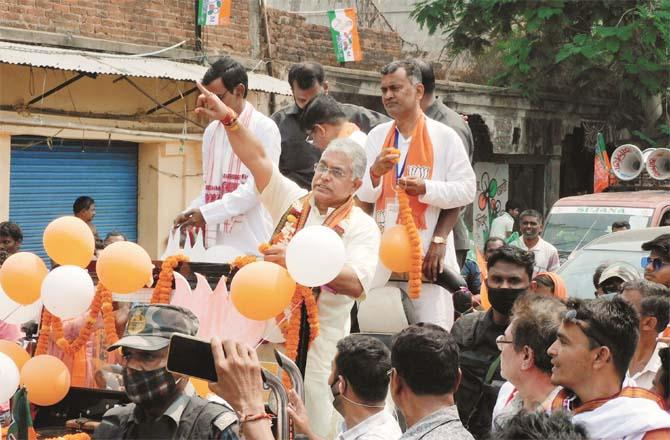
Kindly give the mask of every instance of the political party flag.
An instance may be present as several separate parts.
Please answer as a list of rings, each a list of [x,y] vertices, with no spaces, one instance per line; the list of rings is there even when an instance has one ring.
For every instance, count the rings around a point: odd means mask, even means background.
[[[345,8],[347,9],[329,10],[328,14],[332,39],[336,57],[338,62],[359,61],[362,59],[357,23],[356,8]]]
[[[231,12],[232,0],[198,0],[198,25],[202,25],[206,26],[211,25],[220,25],[229,23]]]
[[[609,185],[609,179],[611,167],[605,144],[604,136],[600,132],[597,135],[597,144],[594,159],[594,193],[598,193],[604,191]]]
[[[36,440],[37,438],[36,432],[33,426],[32,418],[29,404],[27,396],[27,391],[25,387],[21,387],[15,394],[12,399],[11,404],[12,421],[8,428],[6,436],[8,440]]]

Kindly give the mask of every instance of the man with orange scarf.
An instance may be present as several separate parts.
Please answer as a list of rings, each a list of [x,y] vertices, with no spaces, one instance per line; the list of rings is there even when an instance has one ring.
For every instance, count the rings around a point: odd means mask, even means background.
[[[387,112],[394,120],[375,127],[368,135],[366,146],[368,161],[368,171],[357,194],[363,202],[375,203],[375,219],[380,228],[393,226],[397,220],[397,187],[403,189],[408,196],[414,222],[420,233],[424,256],[432,243],[446,246],[444,265],[459,273],[453,241],[453,235],[443,236],[435,235],[440,210],[466,206],[473,201],[475,194],[475,175],[460,137],[454,130],[441,123],[426,117],[421,110],[420,102],[424,92],[420,68],[414,61],[394,61],[383,68],[381,81],[382,101]],[[449,293],[437,285],[423,284],[419,298],[413,300],[418,320],[437,324],[449,330],[453,322],[453,304]]]
[[[198,83],[201,93],[196,112],[222,122],[233,150],[252,175],[262,203],[269,213],[276,227],[273,239],[281,235],[285,238],[264,251],[265,260],[285,266],[286,241],[302,226],[324,225],[332,228],[342,237],[347,257],[344,267],[335,279],[321,288],[316,303],[318,311],[318,335],[309,346],[306,361],[305,377],[306,405],[312,429],[318,436],[327,437],[331,433],[333,414],[331,387],[328,382],[337,342],[348,334],[350,326],[350,311],[355,300],[363,300],[369,288],[378,262],[379,231],[372,218],[354,204],[354,193],[359,188],[366,169],[366,156],[362,147],[350,139],[337,139],[330,143],[315,166],[315,172],[312,182],[312,191],[308,192],[280,173],[261,143],[250,130],[238,122],[238,116],[214,94]]]

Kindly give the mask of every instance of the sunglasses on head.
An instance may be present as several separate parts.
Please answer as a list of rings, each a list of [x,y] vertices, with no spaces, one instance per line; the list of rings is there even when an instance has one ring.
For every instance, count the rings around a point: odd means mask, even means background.
[[[666,262],[664,262],[661,258],[643,257],[641,259],[641,266],[644,270],[645,269],[651,264],[653,265],[653,270],[656,271],[660,270],[663,266],[668,265],[670,265],[670,263]]]
[[[585,319],[578,318],[578,309],[571,309],[564,313],[564,321],[573,323],[581,329],[585,336],[596,343],[596,346],[609,346],[608,339],[603,335],[595,328]]]

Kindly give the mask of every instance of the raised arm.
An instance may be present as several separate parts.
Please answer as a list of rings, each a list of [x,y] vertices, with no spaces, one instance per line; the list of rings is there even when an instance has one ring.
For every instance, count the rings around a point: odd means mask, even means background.
[[[204,114],[212,120],[218,120],[223,123],[230,143],[234,152],[250,171],[254,177],[257,189],[260,193],[268,184],[272,175],[273,166],[270,158],[266,153],[260,140],[253,135],[250,131],[237,121],[237,114],[222,102],[215,94],[209,91],[198,81],[197,86],[201,92],[197,100],[195,112],[199,114]]]

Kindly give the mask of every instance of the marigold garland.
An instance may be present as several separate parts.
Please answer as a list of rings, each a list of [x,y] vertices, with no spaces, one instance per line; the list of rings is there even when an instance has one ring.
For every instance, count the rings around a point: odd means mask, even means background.
[[[319,327],[318,306],[311,288],[297,284],[289,306],[291,313],[287,321],[283,312],[275,319],[285,339],[285,354],[292,360],[296,360],[300,335],[301,313],[301,307],[304,302],[307,313],[307,318],[310,328],[309,343],[313,342],[319,334]],[[296,232],[299,220],[300,213],[296,211],[286,216],[286,224],[282,230],[271,238],[270,243],[263,243],[259,246],[259,250],[262,254],[273,245],[282,244],[287,244]],[[238,269],[257,260],[255,256],[240,256],[233,261],[232,266]],[[282,375],[284,384],[287,388],[291,388],[290,378],[286,375]]]
[[[48,438],[45,440],[89,440],[91,439],[90,435],[84,432],[78,432],[80,433],[68,434],[62,436]]]
[[[58,348],[68,355],[72,355],[80,350],[89,340],[97,322],[98,317],[102,311],[104,327],[105,340],[108,345],[115,343],[118,339],[112,305],[112,294],[102,283],[98,283],[93,301],[92,301],[86,321],[79,331],[79,333],[75,339],[70,342],[64,335],[63,327],[61,319],[51,314],[47,309],[43,309],[40,332],[36,349],[35,355],[46,354],[50,335],[53,331],[55,341]]]
[[[310,324],[310,343],[318,336],[319,328],[318,307],[311,288],[296,284],[296,288],[290,304],[291,316],[286,326],[279,325],[286,341],[286,353],[292,360],[296,360],[299,337],[301,310],[302,303],[306,305],[308,323]],[[259,250],[262,254],[272,245],[284,243],[287,244],[295,233],[297,232],[300,213],[296,212],[287,215],[286,220],[286,224],[280,233],[274,235],[271,239],[270,243],[264,243],[259,246]],[[279,322],[284,319],[283,313],[279,318]]]
[[[415,224],[409,204],[409,197],[404,190],[399,188],[398,191],[399,213],[398,217],[399,223],[403,225],[409,236],[411,247],[411,256],[412,264],[409,272],[408,291],[409,298],[415,299],[419,298],[421,291],[423,257],[421,241],[418,229]]]
[[[242,255],[244,256],[239,256],[235,258],[231,265],[231,266],[236,268],[238,269],[247,265],[253,262],[257,261],[257,257],[252,255]],[[263,252],[262,249],[261,252]],[[261,247],[263,246],[262,244]]]
[[[174,269],[182,262],[188,261],[188,257],[180,254],[169,257],[163,261],[157,283],[153,290],[151,301],[152,304],[169,304],[171,299],[172,290],[173,290],[172,284],[174,279]]]

